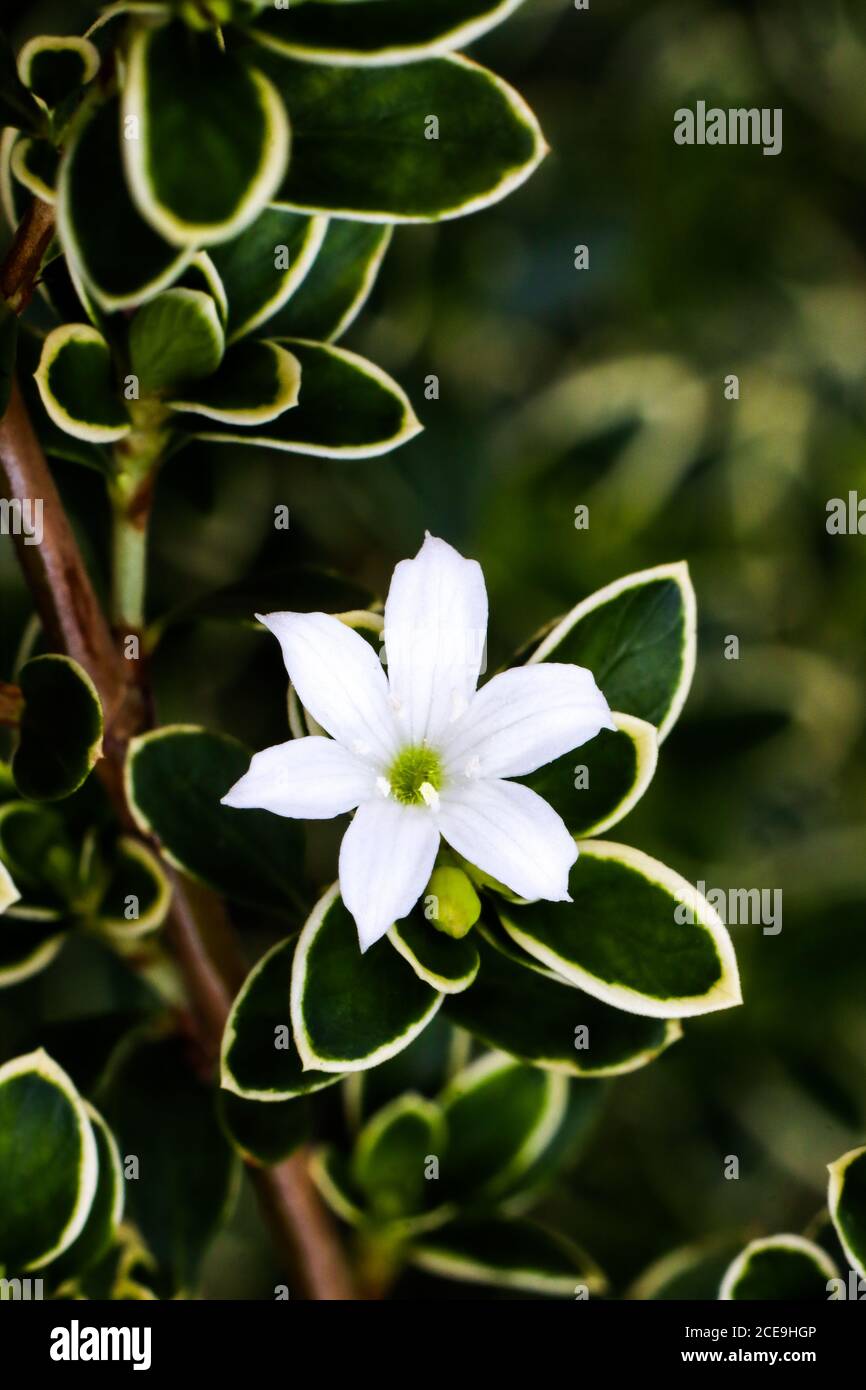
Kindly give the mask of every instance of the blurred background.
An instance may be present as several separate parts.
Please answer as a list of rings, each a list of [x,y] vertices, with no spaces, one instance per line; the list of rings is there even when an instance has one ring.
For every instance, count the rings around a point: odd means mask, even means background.
[[[826,1163],[865,1138],[866,1113],[866,746],[864,742],[864,536],[827,534],[827,501],[866,489],[866,9],[854,0],[595,0],[582,12],[567,0],[533,0],[472,52],[515,84],[538,114],[553,152],[529,184],[501,205],[463,221],[397,230],[372,300],[344,342],[385,366],[410,393],[426,433],[385,459],[349,464],[202,444],[172,460],[159,483],[151,572],[150,619],[187,605],[166,627],[154,664],[161,720],[207,723],[262,747],[286,736],[278,654],[266,635],[196,610],[195,601],[242,580],[251,592],[284,571],[303,561],[326,565],[382,595],[394,562],[417,549],[427,527],[483,563],[491,601],[490,666],[498,665],[541,624],[624,572],[687,558],[700,604],[696,684],[644,801],[614,833],[709,887],[782,889],[782,932],[733,926],[746,995],[743,1008],[687,1024],[683,1041],[653,1065],[610,1086],[603,1112],[579,1160],[547,1202],[550,1217],[589,1248],[622,1292],[654,1258],[683,1243],[803,1228],[824,1203]],[[672,113],[701,99],[709,105],[784,108],[783,152],[770,158],[754,147],[677,147]],[[210,1293],[255,1297],[268,1265],[243,1210],[209,1257]],[[105,506],[98,477],[62,462],[55,469],[98,576],[105,552]],[[34,31],[73,31],[92,17],[93,5],[5,3],[3,21],[18,42]],[[27,608],[8,545],[0,549],[5,669]],[[339,826],[313,848],[325,882]],[[290,531],[273,530],[274,505],[289,505]],[[589,506],[589,529],[575,530],[576,505]],[[575,270],[575,246],[589,247],[589,269]],[[724,398],[728,375],[739,376],[739,401]],[[724,658],[729,635],[739,637],[739,660]],[[739,1180],[724,1178],[729,1155],[739,1157]],[[438,378],[438,399],[424,399],[429,376]]]

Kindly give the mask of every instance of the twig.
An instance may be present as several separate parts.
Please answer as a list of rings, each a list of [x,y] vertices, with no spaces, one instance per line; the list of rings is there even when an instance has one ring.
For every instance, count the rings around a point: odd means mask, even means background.
[[[17,230],[5,259],[0,269],[0,293],[15,313],[21,314],[29,303],[35,287],[44,256],[53,237],[55,221],[53,206],[35,197],[30,204]]]
[[[15,536],[17,553],[50,645],[79,661],[96,685],[106,717],[105,759],[99,764],[123,820],[129,820],[122,789],[122,766],[128,739],[149,722],[147,699],[129,672],[139,663],[126,661],[115,646],[16,382],[7,411],[0,424],[0,481],[8,498],[43,500],[43,533],[40,545],[27,545],[25,535]],[[278,1249],[296,1262],[302,1291],[315,1299],[350,1300],[354,1293],[348,1264],[332,1222],[309,1178],[306,1153],[303,1149],[284,1162],[269,1168],[248,1165],[260,1205]],[[201,893],[176,876],[169,938],[185,978],[204,1054],[216,1059],[231,1003],[244,970],[241,956],[217,897]],[[11,287],[6,295],[12,302],[33,283],[35,249],[45,230],[40,214],[34,214],[25,233],[24,222],[0,271],[0,285]],[[208,938],[207,928],[219,937],[216,947]]]
[[[81,664],[96,684],[108,720],[114,720],[122,702],[125,684],[110,632],[80,556],[79,548],[42,450],[34,432],[19,387],[15,381],[6,414],[0,422],[0,466],[5,496],[42,503],[42,539],[40,545],[26,543],[33,537],[15,536],[17,554],[49,643]]]

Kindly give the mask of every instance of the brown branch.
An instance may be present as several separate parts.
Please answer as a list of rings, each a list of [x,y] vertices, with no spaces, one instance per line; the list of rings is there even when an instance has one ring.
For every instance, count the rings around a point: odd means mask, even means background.
[[[35,197],[28,208],[16,232],[12,243],[0,269],[0,293],[15,313],[21,314],[29,303],[35,287],[44,257],[53,237],[55,221],[53,206]]]
[[[40,445],[33,429],[18,385],[14,381],[7,411],[0,424],[0,471],[5,497],[42,505],[42,538],[40,544],[28,544],[34,536],[15,535],[16,552],[50,645],[72,657],[87,671],[97,688],[108,719],[114,719],[123,699],[125,683],[107,624],[80,555],[79,548]]]
[[[346,1257],[334,1226],[324,1210],[309,1174],[309,1153],[304,1147],[282,1163],[267,1168],[248,1162],[248,1171],[262,1211],[280,1253],[297,1272],[302,1285],[311,1298],[319,1300],[350,1300],[355,1296]],[[170,944],[190,986],[191,1001],[199,1019],[207,1021],[207,1033],[216,1056],[234,996],[247,973],[224,912],[211,910],[214,902],[220,910],[222,905],[210,893],[174,874],[174,911],[169,933]]]
[[[99,765],[122,819],[129,820],[122,789],[122,764],[128,738],[148,722],[140,687],[131,681],[130,669],[137,666],[117,651],[83,563],[80,552],[16,382],[7,412],[0,425],[0,477],[7,497],[43,500],[43,533],[40,545],[27,545],[25,535],[15,536],[18,557],[32,593],[50,645],[78,660],[94,681],[106,714],[105,758]],[[349,1267],[331,1217],[322,1204],[309,1177],[306,1151],[301,1150],[283,1163],[267,1168],[248,1165],[259,1203],[279,1252],[293,1261],[303,1291],[316,1300],[342,1300],[354,1297]],[[185,978],[197,1025],[198,1041],[205,1055],[216,1060],[232,1000],[246,969],[218,899],[176,877],[169,938]]]

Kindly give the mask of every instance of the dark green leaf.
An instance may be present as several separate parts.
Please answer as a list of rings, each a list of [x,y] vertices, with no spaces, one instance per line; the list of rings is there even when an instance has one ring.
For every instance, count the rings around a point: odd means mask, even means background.
[[[555,972],[608,1004],[626,1011],[657,1018],[682,1018],[736,1005],[741,1002],[737,965],[729,933],[713,907],[686,880],[636,849],[604,841],[584,841],[569,880],[570,902],[503,906],[499,913],[505,930],[526,952]]]
[[[217,370],[223,357],[225,341],[223,328],[214,299],[203,291],[174,287],[156,296],[138,310],[130,325],[129,344],[132,370],[138,377],[142,393],[146,394],[209,376]]]
[[[359,947],[356,927],[338,894],[338,885],[334,885],[317,905],[299,937],[291,984],[291,1012],[295,1040],[305,1066],[332,1072],[363,1070],[379,1064],[409,1045],[433,1017],[443,998],[422,982],[384,939],[362,954]]]
[[[303,1069],[300,1057],[291,1036],[290,1009],[290,985],[296,940],[289,939],[277,944],[261,959],[248,976],[234,1003],[223,1039],[221,1066],[221,1084],[224,1089],[246,1099],[274,1103],[321,1089],[340,1080],[340,1075]]]
[[[75,270],[101,306],[107,311],[132,307],[164,289],[177,277],[191,254],[168,243],[140,216],[127,191],[121,157],[120,113],[117,99],[103,105],[70,141],[61,162],[58,186],[58,227],[63,247]]]
[[[12,760],[12,773],[20,794],[31,800],[55,800],[69,796],[83,783],[102,754],[103,716],[98,694],[86,672],[75,662],[64,656],[50,654],[33,658],[21,668],[19,682],[25,702],[20,724],[20,738]]]
[[[98,1176],[98,1156],[95,1138],[82,1101],[69,1078],[42,1050],[14,1059],[0,1067],[0,1263],[8,1272],[41,1267],[67,1249],[82,1231],[96,1193]]]
[[[459,993],[471,985],[478,971],[479,961],[478,952],[471,937],[455,939],[436,929],[426,920],[422,911],[416,908],[410,916],[394,924],[387,936],[390,942],[420,978],[442,993]]]
[[[26,42],[18,56],[19,74],[24,85],[50,107],[59,106],[95,76],[100,62],[98,50],[86,39],[73,36],[57,36],[39,35]]]
[[[484,934],[477,939],[482,965],[472,989],[445,1002],[448,1017],[486,1042],[527,1062],[582,1077],[622,1075],[649,1063],[682,1034],[678,1023],[625,1013],[550,975],[532,968],[532,961],[507,942]]]
[[[289,137],[286,113],[278,94],[264,76],[221,48],[212,34],[193,34],[180,22],[157,27],[140,27],[133,36],[128,55],[128,72],[123,94],[123,115],[138,137],[125,140],[124,153],[131,190],[139,210],[155,230],[175,245],[202,246],[225,240],[244,228],[265,206],[282,179],[288,157]]]
[[[302,832],[297,822],[255,810],[241,811],[220,805],[220,799],[248,768],[251,755],[242,744],[230,738],[190,726],[170,726],[131,741],[126,772],[129,804],[140,828],[156,836],[165,855],[173,864],[239,901],[284,912],[291,910],[298,902],[303,870]]]
[[[317,255],[327,228],[327,220],[319,217],[307,217],[278,208],[266,208],[251,224],[235,237],[212,249],[211,256],[224,286],[228,303],[228,333],[230,341],[249,333],[274,317],[303,281]]]
[[[563,1076],[526,1066],[499,1053],[488,1053],[473,1062],[455,1077],[441,1097],[448,1135],[447,1147],[441,1170],[446,1193],[455,1201],[489,1200],[511,1189],[551,1145],[565,1117],[569,1084]]]
[[[432,1204],[438,1183],[425,1175],[429,1157],[442,1157],[446,1141],[442,1113],[437,1105],[414,1093],[408,1093],[396,1099],[369,1120],[359,1136],[353,1157],[352,1172],[356,1186],[364,1194],[366,1207],[373,1218],[382,1221],[394,1221],[419,1213]]]
[[[0,989],[15,985],[46,968],[53,961],[63,944],[69,923],[61,921],[43,921],[25,918],[18,918],[8,912],[0,920]]]
[[[828,1297],[828,1281],[838,1277],[839,1272],[833,1261],[819,1246],[797,1235],[781,1235],[752,1241],[730,1265],[723,1278],[719,1295],[721,1300],[826,1301]]]
[[[84,1107],[91,1125],[96,1143],[98,1159],[98,1179],[96,1191],[85,1225],[75,1240],[51,1266],[51,1278],[55,1284],[81,1273],[99,1259],[110,1246],[116,1234],[124,1207],[124,1179],[115,1139],[102,1117],[86,1100]]]
[[[280,428],[282,423],[272,423],[296,405],[300,383],[300,369],[297,357],[280,345],[267,341],[242,341],[229,348],[218,370],[206,380],[189,385],[180,396],[175,395],[168,403],[176,410],[203,416],[218,423],[223,429],[256,433],[272,428]],[[200,437],[221,437],[203,432]],[[199,420],[193,427],[202,430]]]
[[[406,62],[464,47],[500,23],[521,4],[523,0],[437,0],[435,5],[418,4],[418,0],[355,0],[350,4],[308,3],[299,9],[262,15],[256,22],[256,33],[286,55],[318,62],[386,64]]]
[[[55,202],[60,153],[50,141],[33,138],[22,138],[17,141],[12,150],[10,168],[16,179],[34,196],[50,203]]]
[[[411,1259],[419,1267],[444,1278],[518,1289],[533,1293],[574,1298],[578,1286],[584,1286],[588,1293],[603,1292],[606,1281],[595,1264],[573,1243],[525,1220],[488,1218],[484,1220],[454,1222],[437,1231],[420,1237],[413,1247]]]
[[[32,95],[20,80],[14,53],[5,34],[0,30],[0,124],[39,134],[45,128],[45,115]]]
[[[860,1147],[849,1152],[829,1166],[830,1175],[828,1204],[835,1229],[847,1258],[853,1267],[866,1279],[866,1147]]]
[[[386,68],[325,66],[297,61],[263,48],[256,50],[256,60],[274,82],[292,116],[293,147],[288,173],[275,200],[291,208],[383,222],[433,221],[467,214],[502,199],[527,179],[547,149],[536,120],[520,96],[502,80],[463,57],[451,56]]]
[[[696,601],[686,563],[681,562],[625,576],[585,599],[551,629],[531,654],[530,662],[550,659],[589,667],[612,709],[643,719],[657,726],[661,742],[677,719],[689,691],[694,670],[696,645]]]
[[[312,266],[297,289],[269,323],[273,335],[334,342],[349,328],[371,292],[392,236],[392,227],[334,218],[328,221],[324,240]]]
[[[200,439],[255,444],[281,450],[324,457],[363,458],[385,454],[413,437],[422,429],[403,390],[378,367],[346,349],[285,338],[282,342],[302,367],[299,405],[265,426],[201,429],[200,422],[186,421]]]
[[[108,882],[92,923],[104,935],[120,943],[140,937],[158,928],[164,922],[171,903],[171,886],[158,859],[140,840],[130,837],[122,837],[115,846],[108,874]]]
[[[573,836],[587,836],[603,833],[624,818],[644,793],[655,771],[658,751],[657,734],[653,725],[629,715],[613,714],[617,731],[604,729],[590,742],[525,777],[517,779],[535,791],[557,811]]]

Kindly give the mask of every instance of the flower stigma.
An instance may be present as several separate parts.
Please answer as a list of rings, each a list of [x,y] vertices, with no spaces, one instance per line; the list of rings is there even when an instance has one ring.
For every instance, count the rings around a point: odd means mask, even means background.
[[[425,804],[433,809],[437,809],[443,778],[442,765],[439,755],[428,746],[408,746],[400,751],[387,773],[387,781],[396,800],[405,805],[416,805]]]

